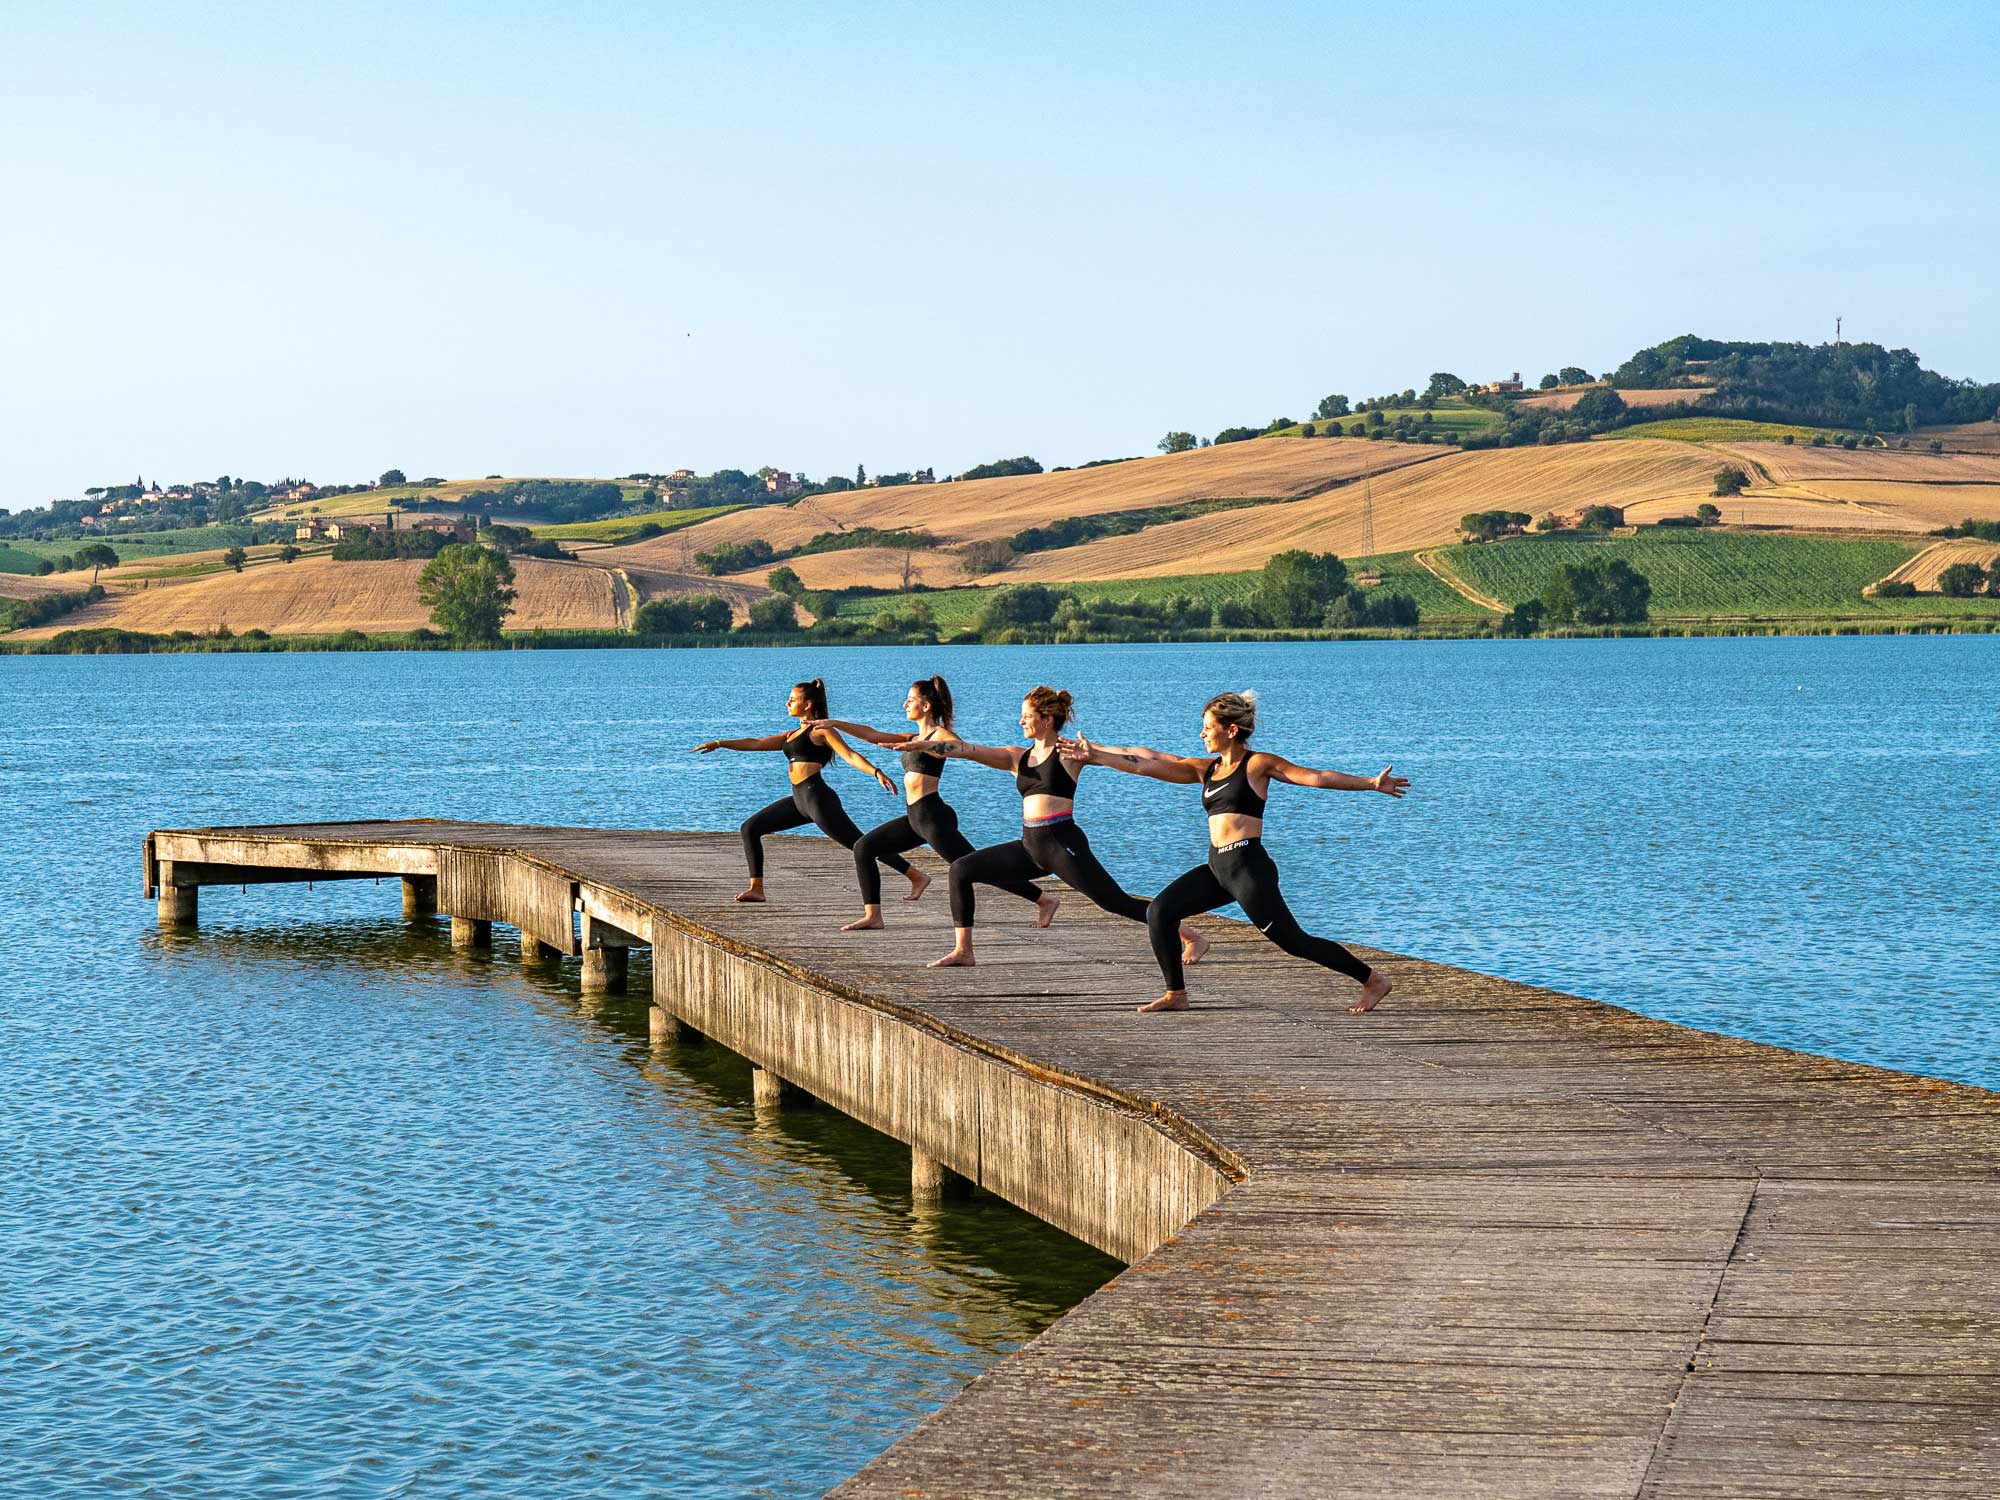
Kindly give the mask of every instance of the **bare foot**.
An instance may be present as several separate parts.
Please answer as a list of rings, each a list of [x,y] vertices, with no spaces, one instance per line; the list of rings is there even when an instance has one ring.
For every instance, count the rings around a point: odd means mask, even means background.
[[[1149,1003],[1136,1007],[1137,1013],[1153,1013],[1173,1011],[1185,1011],[1191,1007],[1186,991],[1169,990],[1160,997]]]
[[[903,900],[913,902],[919,900],[932,882],[932,877],[928,874],[912,867],[908,874],[911,885],[910,891],[903,896]]]
[[[1193,930],[1183,928],[1182,933],[1184,965],[1192,965],[1199,962],[1212,947],[1211,941]],[[1168,1009],[1185,1008],[1185,1002],[1180,1006],[1160,1006],[1157,1008]]]
[[[1361,1014],[1371,1011],[1390,993],[1393,987],[1389,978],[1379,970],[1374,970],[1363,987],[1360,1001],[1348,1008],[1350,1013]]]
[[[1038,914],[1033,925],[1039,929],[1045,929],[1051,924],[1061,903],[1061,897],[1053,892],[1045,892],[1038,897]]]
[[[940,959],[931,961],[927,966],[931,968],[964,967],[976,966],[973,952],[955,950]]]
[[[879,911],[875,911],[842,926],[840,930],[845,931],[880,930],[885,926]]]
[[[733,900],[740,903],[762,903],[766,901],[766,897],[763,891],[754,885],[735,895]]]

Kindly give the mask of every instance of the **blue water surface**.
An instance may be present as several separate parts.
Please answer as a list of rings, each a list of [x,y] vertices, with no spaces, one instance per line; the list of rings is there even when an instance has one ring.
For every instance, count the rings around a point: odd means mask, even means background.
[[[1091,735],[1193,751],[1202,701],[1223,687],[1261,690],[1261,744],[1304,763],[1413,777],[1408,799],[1277,788],[1266,831],[1293,906],[1314,930],[1589,995],[1689,1024],[1990,1086],[2000,1082],[1992,789],[2000,772],[2000,638],[1944,638],[0,658],[0,776],[10,811],[0,848],[9,955],[0,984],[0,1489],[48,1495],[795,1495],[822,1491],[1109,1275],[1112,1263],[986,1198],[919,1213],[908,1200],[906,1155],[829,1111],[757,1115],[743,1064],[715,1048],[648,1055],[642,999],[585,1003],[569,978],[449,949],[435,924],[404,925],[394,883],[206,890],[198,935],[160,936],[140,891],[139,839],[150,826],[400,816],[727,828],[783,790],[777,757],[687,754],[696,739],[776,730],[789,683],[824,674],[838,714],[892,727],[908,679],[942,669],[952,680],[966,737],[1007,743],[1024,686],[1069,686]],[[1150,892],[1203,856],[1205,835],[1194,792],[1094,768],[1083,776],[1078,818],[1127,888]],[[1019,810],[1009,777],[958,763],[945,786],[976,843],[1012,837]],[[877,788],[839,766],[830,773],[864,827],[897,809]]]

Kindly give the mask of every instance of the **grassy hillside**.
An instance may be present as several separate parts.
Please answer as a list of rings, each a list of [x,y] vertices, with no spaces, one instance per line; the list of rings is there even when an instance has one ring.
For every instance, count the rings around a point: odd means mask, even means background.
[[[635,539],[646,526],[658,527],[656,534],[664,534],[732,514],[747,508],[742,506],[717,506],[683,511],[657,511],[596,521],[533,526],[531,529],[538,538],[562,541],[592,541],[615,545]]]
[[[1881,538],[1825,538],[1721,532],[1648,531],[1596,541],[1560,535],[1526,537],[1480,546],[1459,545],[1442,550],[1447,561],[1474,587],[1511,604],[1537,596],[1557,566],[1596,557],[1621,558],[1650,580],[1654,618],[1867,618],[1873,616],[2000,613],[2000,603],[1988,610],[1981,601],[1863,599],[1862,590],[1909,561],[1923,547],[1918,542]]]
[[[1655,439],[1696,443],[1758,441],[1780,442],[1789,433],[1798,443],[1809,444],[1814,434],[1830,431],[1825,429],[1720,417],[1695,416],[1663,419],[1620,428],[1604,435],[1604,441]]]
[[[35,573],[42,559],[36,554],[5,543],[0,543],[0,573],[27,575]]]
[[[1461,400],[1440,400],[1430,411],[1432,421],[1429,430],[1442,439],[1447,432],[1460,435],[1500,428],[1503,418],[1497,413],[1468,405]],[[1403,415],[1420,424],[1426,409],[1420,406],[1383,408],[1384,425],[1393,426]],[[1345,417],[1314,421],[1313,425],[1323,434],[1329,422],[1337,424],[1343,433],[1348,433],[1356,423],[1372,425],[1369,417],[1363,414],[1351,414]],[[1279,431],[1278,436],[1300,436],[1303,423]]]
[[[311,514],[327,516],[380,514],[387,509],[408,507],[417,502],[453,509],[474,492],[530,482],[527,476],[508,477],[453,480],[434,486],[407,485],[362,491],[323,499],[279,502],[255,513],[253,520],[302,519]],[[627,503],[637,503],[647,485],[622,479],[581,479],[544,476],[565,483],[613,483],[619,485]]]

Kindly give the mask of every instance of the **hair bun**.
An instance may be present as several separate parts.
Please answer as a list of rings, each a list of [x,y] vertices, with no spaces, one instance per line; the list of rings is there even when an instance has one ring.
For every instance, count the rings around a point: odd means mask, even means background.
[[[1257,689],[1251,688],[1242,691],[1238,696],[1254,708],[1259,704],[1259,694]]]

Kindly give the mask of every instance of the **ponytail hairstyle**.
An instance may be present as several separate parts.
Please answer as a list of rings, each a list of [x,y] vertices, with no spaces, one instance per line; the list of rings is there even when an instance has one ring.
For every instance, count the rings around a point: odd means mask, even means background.
[[[1213,715],[1219,725],[1236,730],[1236,740],[1247,742],[1255,732],[1258,697],[1254,689],[1241,692],[1225,692],[1217,695],[1205,705],[1204,713]]]
[[[926,707],[932,719],[948,729],[953,727],[954,712],[952,695],[946,682],[941,675],[934,674],[927,679],[921,679],[912,683],[912,689]]]
[[[1050,719],[1055,729],[1061,730],[1073,717],[1073,696],[1066,690],[1057,690],[1044,685],[1038,685],[1025,694],[1026,702],[1034,712]]]
[[[828,718],[828,704],[826,687],[823,678],[816,678],[806,682],[797,683],[794,690],[804,695],[808,706],[807,718]]]

